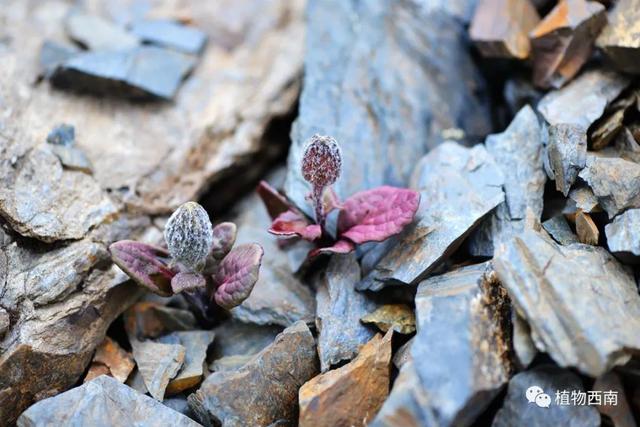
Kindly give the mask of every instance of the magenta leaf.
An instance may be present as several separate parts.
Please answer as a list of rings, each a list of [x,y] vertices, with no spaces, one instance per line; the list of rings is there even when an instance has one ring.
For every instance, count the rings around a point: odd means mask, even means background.
[[[199,288],[206,288],[206,280],[204,276],[198,273],[192,273],[180,272],[173,277],[171,281],[171,288],[175,294],[185,291],[192,291]]]
[[[220,264],[217,271],[213,276],[214,283],[217,287],[214,297],[217,304],[226,309],[230,309],[242,303],[250,294],[258,278],[260,266],[263,254],[263,250],[261,246],[257,244],[245,244],[237,247],[230,251]]]
[[[291,203],[280,193],[266,182],[262,180],[257,187],[257,191],[263,202],[271,218],[274,219],[283,213],[292,208]]]
[[[300,237],[309,241],[313,241],[317,239],[321,236],[322,232],[320,225],[311,223],[304,215],[299,212],[292,210],[288,210],[277,217],[273,222],[268,232],[281,237]]]
[[[211,254],[215,259],[222,259],[225,255],[229,253],[235,242],[237,230],[237,228],[235,224],[231,222],[223,222],[213,228],[213,242]]]
[[[176,274],[168,265],[169,254],[166,250],[150,245],[138,242],[127,240],[123,240],[110,245],[109,250],[111,254],[113,262],[125,272],[129,277],[142,286],[159,295],[164,296],[170,296],[173,294],[171,286],[171,280]]]
[[[338,219],[338,228],[340,237],[348,239],[358,244],[370,241],[382,241],[393,235],[400,233],[405,226],[413,221],[420,202],[420,194],[412,190],[387,186],[384,186],[357,193],[347,199],[344,203]]]
[[[340,253],[348,253],[354,250],[355,246],[353,243],[347,240],[339,240],[332,245],[333,246],[318,248],[313,250],[309,252],[309,257],[312,258],[317,256],[321,254]]]

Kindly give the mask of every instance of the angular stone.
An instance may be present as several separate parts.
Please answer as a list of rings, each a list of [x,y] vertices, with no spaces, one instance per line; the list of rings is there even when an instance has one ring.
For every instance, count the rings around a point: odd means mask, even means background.
[[[563,246],[557,244],[548,237],[533,231],[526,231],[511,242],[498,248],[494,261],[496,271],[516,307],[530,325],[534,342],[538,349],[549,354],[559,365],[575,367],[586,374],[595,377],[615,366],[629,361],[633,350],[640,348],[640,338],[635,331],[640,327],[640,300],[633,275],[601,247],[578,244]]]
[[[578,239],[571,229],[564,216],[560,215],[552,218],[542,223],[542,227],[546,230],[555,241],[562,245],[569,245],[574,243],[578,243]]]
[[[391,354],[391,344],[392,332],[388,332],[383,338],[379,333],[362,347],[354,360],[344,366],[317,376],[306,383],[299,390],[299,403],[300,407],[299,422],[299,427],[365,426],[376,414],[388,395]]]
[[[83,172],[87,174],[93,174],[93,167],[91,163],[83,152],[77,148],[65,146],[53,146],[49,148],[58,158],[65,169]]]
[[[596,211],[600,211],[597,199],[593,192],[588,186],[582,185],[578,185],[573,188],[569,193],[569,198],[574,202],[575,206],[575,210],[572,208],[570,213],[575,213],[578,209],[584,212],[589,213]],[[564,213],[568,213],[565,208]]]
[[[76,11],[68,16],[65,21],[65,28],[69,37],[78,43],[90,50],[122,50],[136,47],[139,43],[138,38],[124,29],[116,24],[97,16],[82,12]]]
[[[264,251],[259,277],[250,296],[239,306],[231,310],[233,317],[244,322],[262,324],[275,324],[287,327],[299,320],[303,320],[308,323],[312,323],[315,316],[315,304],[313,292],[295,276],[283,251],[279,248],[277,240],[268,231],[271,220],[259,197],[255,193],[239,204],[237,209],[240,214],[234,221],[238,227],[236,245],[246,243],[255,242],[261,245]],[[279,177],[269,177],[269,182],[275,185],[283,178],[281,173]]]
[[[636,0],[620,0],[614,3],[614,6],[608,16],[608,23],[603,30],[597,40],[597,44],[604,52],[614,65],[623,72],[639,74],[640,72],[640,3]]]
[[[605,232],[607,239],[607,243],[609,250],[618,256],[640,256],[640,235],[637,233],[640,228],[640,209],[630,209],[614,218],[613,221],[605,226]]]
[[[85,383],[91,381],[96,378],[103,375],[111,376],[111,372],[109,368],[105,365],[100,363],[92,362],[91,363],[83,381]]]
[[[108,375],[112,376],[122,383],[124,384],[136,365],[131,354],[123,349],[117,342],[106,336],[105,339],[96,350],[92,363],[105,366],[108,370]],[[86,378],[85,382],[89,380]]]
[[[196,325],[196,319],[192,312],[187,310],[164,306],[153,302],[140,302],[135,304],[125,312],[124,318],[125,328],[130,338],[142,339],[145,338],[154,338],[169,332],[195,329]]]
[[[416,284],[431,273],[447,256],[454,252],[483,217],[504,200],[502,188],[504,179],[500,170],[491,156],[481,144],[468,149],[454,142],[444,142],[420,160],[413,174],[411,188],[421,191],[421,204],[413,224],[407,227],[399,241],[378,263],[372,271],[358,285],[358,289],[367,289],[378,290],[390,283],[397,284]]]
[[[222,323],[213,330],[215,334],[215,339],[211,347],[211,357],[215,359],[226,356],[233,356],[238,355],[247,356],[251,356],[256,354],[273,342],[276,336],[282,332],[283,328],[275,325],[260,325],[240,322],[234,319],[230,319]]]
[[[148,427],[163,425],[169,425],[179,427],[198,427],[198,423],[152,399],[141,394],[112,378],[107,376],[101,376],[93,380],[59,395],[41,401],[32,406],[19,417],[17,425],[21,427],[27,427],[47,425],[88,425],[101,425],[117,427],[133,426]]]
[[[387,304],[380,307],[371,313],[364,316],[360,319],[362,323],[374,325],[384,333],[391,329],[400,334],[410,334],[415,332],[415,315],[411,307],[405,304]]]
[[[346,360],[351,360],[358,352],[359,347],[369,341],[374,334],[375,330],[360,323],[360,318],[375,309],[376,305],[367,295],[355,290],[355,285],[360,279],[360,270],[355,253],[341,255],[337,254],[331,257],[325,274],[320,277],[317,286],[317,305],[316,326],[318,330],[318,351],[322,372],[329,370],[332,366]]]
[[[75,129],[72,125],[66,124],[61,124],[53,128],[53,129],[47,136],[46,141],[50,144],[60,146],[73,146],[75,143]]]
[[[254,356],[252,355],[233,355],[231,356],[225,356],[217,359],[212,362],[209,366],[210,371],[215,372],[232,371],[236,370],[240,368],[249,362]]]
[[[605,157],[590,153],[587,157],[586,166],[578,175],[590,186],[600,205],[608,214],[611,219],[621,212],[627,209],[640,207],[640,164],[620,158]]]
[[[442,131],[458,128],[471,140],[485,135],[491,130],[483,83],[470,58],[467,41],[467,32],[457,14],[451,10],[454,4],[464,4],[464,8],[473,8],[472,2],[397,2],[391,1],[354,3],[338,0],[321,2],[310,2],[307,9],[308,23],[304,89],[300,99],[299,115],[292,133],[293,142],[288,157],[288,172],[284,189],[287,196],[300,208],[312,216],[312,208],[305,198],[311,187],[302,177],[299,165],[306,140],[316,133],[333,136],[342,147],[343,174],[333,187],[342,200],[356,192],[384,184],[406,186],[416,160],[442,140]],[[356,16],[359,25],[353,25]]]
[[[399,348],[396,351],[394,355],[392,360],[394,365],[397,369],[401,369],[403,365],[407,363],[410,360],[412,360],[411,355],[411,347],[414,340],[414,336],[410,340],[405,343]]]
[[[514,307],[511,313],[511,321],[513,325],[513,347],[516,360],[520,368],[525,369],[529,366],[537,354],[538,352],[531,337],[531,329],[527,323],[517,311]]]
[[[575,220],[576,228],[576,233],[580,242],[585,244],[594,245],[598,244],[600,234],[597,226],[592,219],[589,214],[582,211],[583,210],[578,209]]]
[[[594,124],[594,128],[590,136],[592,150],[599,150],[607,146],[623,128],[623,121],[626,110],[624,107],[615,111]]]
[[[151,46],[142,46],[127,50],[86,52],[76,55],[62,63],[50,78],[51,82],[59,88],[92,92],[100,95],[119,96],[131,98],[142,98],[155,97],[169,100],[174,97],[184,77],[191,72],[195,65],[195,59],[191,56],[167,49]]]
[[[625,388],[618,373],[611,371],[596,379],[592,389],[599,392],[602,397],[601,404],[597,405],[599,412],[609,417],[613,421],[613,425],[617,427],[636,427],[637,425],[627,399]],[[611,402],[605,402],[606,395],[611,393],[615,394],[615,405]]]
[[[193,27],[186,26],[169,20],[141,20],[133,23],[131,27],[131,32],[144,41],[150,43],[174,49],[191,54],[199,54],[203,49],[206,43],[207,37],[205,33]]]
[[[175,377],[169,382],[165,391],[165,395],[173,395],[197,386],[203,380],[205,372],[204,367],[208,348],[213,340],[215,335],[213,331],[199,330],[190,331],[176,332],[159,338],[158,342],[169,344],[181,344],[185,349],[184,364]]]
[[[179,372],[185,360],[185,347],[178,344],[166,344],[150,341],[142,341],[132,340],[133,353],[138,369],[144,380],[145,385],[151,396],[157,400],[162,401],[169,381]]]
[[[595,427],[600,426],[600,417],[595,407],[584,405],[558,405],[555,401],[555,392],[567,390],[570,394],[573,390],[577,392],[584,391],[583,385],[579,377],[570,371],[550,365],[543,365],[528,371],[522,372],[514,376],[509,383],[507,394],[503,405],[496,415],[493,422],[492,427],[510,427],[520,425],[535,427],[570,425],[585,427]],[[528,402],[526,395],[527,390],[533,386],[539,386],[550,398],[550,406],[542,409],[534,402]]]
[[[480,236],[476,232],[470,240],[471,254],[492,257],[494,246],[525,228],[527,222],[539,221],[543,210],[543,196],[546,177],[543,168],[543,149],[541,129],[538,119],[531,107],[525,106],[518,113],[509,126],[503,133],[491,135],[484,141],[487,152],[492,155],[504,178],[505,201],[484,221]]]
[[[267,426],[277,421],[294,424],[297,418],[298,390],[302,385],[318,373],[319,367],[314,338],[305,323],[300,321],[284,330],[271,345],[267,347],[248,363],[236,371],[216,372],[207,377],[200,389],[189,397],[189,403],[198,420],[206,426],[220,425],[224,427],[243,426]]]
[[[579,126],[567,124],[558,124],[556,125],[551,125],[548,130],[549,134],[547,148],[548,164],[555,180],[556,189],[566,196],[567,196],[580,171],[585,167],[587,152],[587,140],[586,129]]]
[[[560,0],[556,6],[548,14],[530,33],[531,42],[533,53],[533,79],[535,84],[544,88],[554,87],[559,88],[574,77],[590,56],[594,42],[600,31],[606,23],[606,13],[603,5],[596,2],[584,0]]]
[[[421,409],[427,412],[432,410],[439,426],[470,425],[491,401],[508,380],[512,368],[509,353],[511,346],[511,336],[508,326],[510,318],[509,304],[506,292],[500,285],[490,263],[485,263],[462,268],[443,275],[430,278],[420,284],[416,295],[417,333],[411,351],[421,388],[427,396],[426,406]]]
[[[528,34],[538,23],[540,19],[538,13],[529,0],[479,0],[470,28],[470,37],[483,56],[488,57],[526,59],[529,55],[531,49]]]
[[[42,77],[49,78],[59,65],[78,53],[80,50],[74,46],[49,40],[45,40],[41,46],[39,58],[40,72]]]
[[[0,213],[9,223],[14,230],[25,236],[35,238],[47,242],[52,242],[57,240],[82,239],[90,229],[113,217],[117,211],[116,206],[93,178],[84,173],[64,169],[58,158],[45,147],[38,147],[29,151],[13,166],[8,162],[0,162]]]

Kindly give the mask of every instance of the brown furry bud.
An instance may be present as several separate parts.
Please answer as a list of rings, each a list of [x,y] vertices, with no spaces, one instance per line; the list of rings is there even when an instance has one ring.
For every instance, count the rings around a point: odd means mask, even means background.
[[[336,182],[340,175],[342,162],[340,147],[334,138],[328,136],[314,135],[307,143],[303,156],[301,168],[304,179],[310,183],[315,187],[326,187]]]

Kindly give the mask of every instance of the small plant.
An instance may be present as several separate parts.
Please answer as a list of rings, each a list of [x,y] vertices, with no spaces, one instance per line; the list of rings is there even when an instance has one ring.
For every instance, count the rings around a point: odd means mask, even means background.
[[[238,305],[248,297],[257,281],[263,253],[262,247],[257,244],[246,244],[233,248],[236,236],[236,225],[229,222],[223,222],[213,228],[207,213],[202,206],[194,202],[187,202],[179,207],[170,217],[165,227],[164,234],[168,250],[143,243],[129,240],[115,242],[109,248],[113,261],[131,278],[140,285],[161,296],[171,296],[182,292],[189,303],[196,308],[196,314],[208,323],[213,322],[220,308],[228,310]]]
[[[313,187],[307,198],[313,205],[315,214],[315,222],[309,218],[283,195],[262,180],[258,187],[258,191],[273,220],[269,232],[285,239],[303,239],[317,244],[316,248],[309,253],[310,258],[322,253],[347,253],[353,251],[356,244],[371,242],[379,242],[401,232],[406,225],[412,222],[420,202],[420,194],[413,190],[388,186],[383,186],[357,193],[341,202],[331,187],[340,176],[342,163],[341,150],[335,139],[327,136],[314,135],[307,143],[303,155],[301,166],[302,176]],[[336,208],[339,212],[335,239],[328,231],[326,225],[327,215]]]

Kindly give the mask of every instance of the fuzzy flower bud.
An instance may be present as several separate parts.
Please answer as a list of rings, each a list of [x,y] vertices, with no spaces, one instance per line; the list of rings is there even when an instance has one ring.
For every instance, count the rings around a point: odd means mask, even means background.
[[[315,187],[324,188],[336,182],[340,175],[342,162],[340,147],[334,138],[327,136],[322,136],[316,134],[308,141],[303,155],[301,168],[304,179],[310,183]]]
[[[213,232],[212,225],[207,213],[203,207],[195,202],[187,202],[179,207],[170,217],[165,227],[164,235],[168,248],[169,252],[174,260],[180,263],[192,271],[200,271],[206,262],[206,259],[212,249],[213,239]]]

